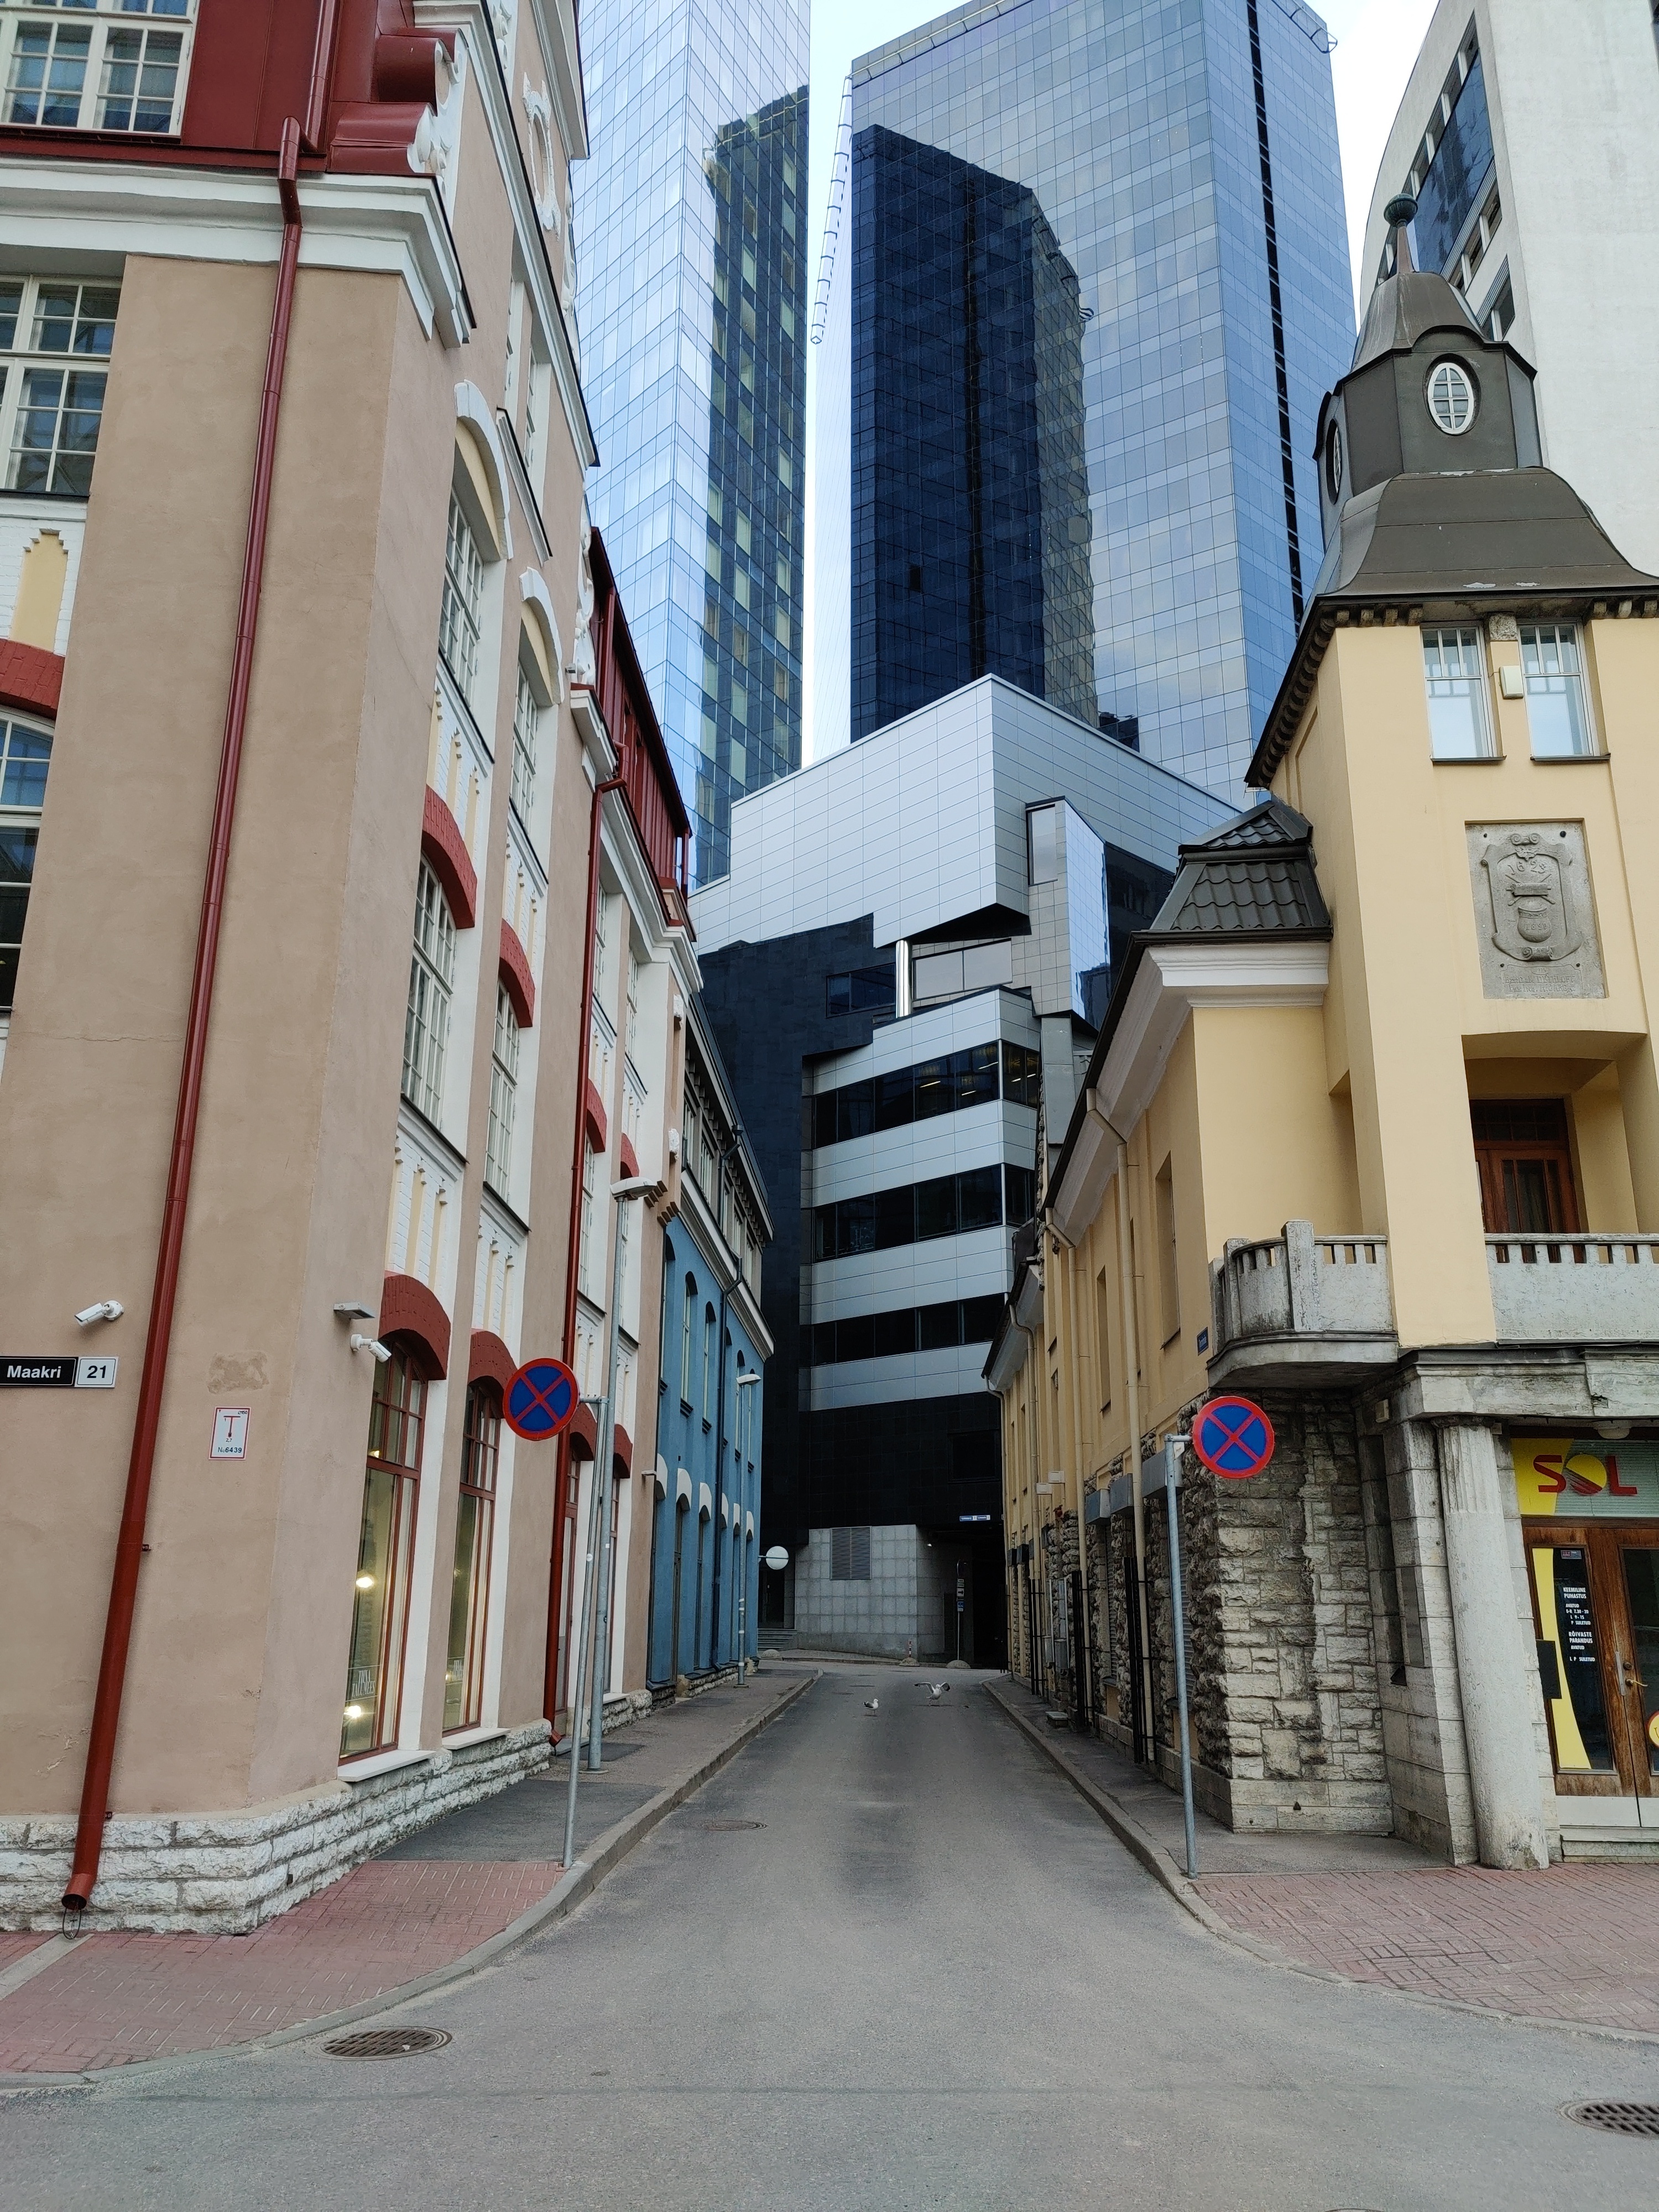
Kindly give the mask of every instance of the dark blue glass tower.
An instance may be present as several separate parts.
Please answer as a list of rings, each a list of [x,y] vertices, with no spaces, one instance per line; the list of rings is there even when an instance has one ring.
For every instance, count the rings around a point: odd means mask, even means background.
[[[1217,792],[1233,794],[1287,658],[1319,558],[1318,495],[1311,453],[1319,401],[1351,357],[1354,326],[1328,40],[1320,19],[1297,0],[975,0],[854,63],[847,209],[818,307],[820,434],[848,456],[820,448],[815,750],[867,732],[978,673],[980,663]]]
[[[854,140],[853,734],[858,738],[972,680],[994,672],[1083,719],[1093,719],[1093,650],[1080,304],[1076,277],[1031,191],[951,155],[875,125]]]

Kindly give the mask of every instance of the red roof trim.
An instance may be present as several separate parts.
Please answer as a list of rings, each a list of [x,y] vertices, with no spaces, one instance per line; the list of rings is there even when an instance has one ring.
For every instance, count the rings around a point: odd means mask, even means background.
[[[592,1407],[580,1403],[566,1432],[571,1440],[570,1446],[572,1457],[592,1460],[596,1456],[598,1438],[595,1416]]]
[[[620,1163],[625,1175],[629,1177],[637,1178],[641,1173],[637,1154],[630,1139],[624,1133],[619,1137],[619,1154]]]
[[[629,1431],[619,1424],[613,1427],[613,1460],[622,1467],[625,1474],[632,1476],[633,1444]]]
[[[504,919],[501,926],[500,975],[521,1028],[533,1025],[536,993],[527,954],[515,931]]]
[[[58,709],[64,665],[64,657],[19,641],[0,640],[0,706],[55,720]]]
[[[385,1278],[377,1330],[382,1340],[395,1333],[414,1340],[424,1353],[430,1371],[428,1379],[442,1379],[447,1373],[452,1326],[447,1315],[434,1293],[416,1279],[405,1274],[388,1273]]]
[[[471,928],[476,921],[477,890],[477,874],[459,824],[442,797],[428,785],[425,787],[422,849],[444,890],[458,929]]]
[[[489,1380],[495,1382],[505,1394],[519,1365],[503,1340],[493,1332],[476,1328],[471,1333],[468,1381]]]

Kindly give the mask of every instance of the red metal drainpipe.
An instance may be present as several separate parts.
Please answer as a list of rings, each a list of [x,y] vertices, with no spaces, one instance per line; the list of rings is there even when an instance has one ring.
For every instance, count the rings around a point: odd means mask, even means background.
[[[181,1257],[259,605],[275,453],[301,228],[297,180],[301,127],[292,117],[283,125],[277,173],[283,222],[257,442],[235,643],[155,1276],[131,1455],[82,1788],[73,1866],[62,1901],[66,1913],[84,1912],[96,1884],[124,1689]],[[319,106],[313,91],[307,118]]]
[[[594,944],[599,885],[600,813],[605,793],[625,787],[625,778],[618,774],[596,785],[590,813],[590,843],[575,1102],[562,1357],[568,1364],[573,1361],[576,1316],[582,1177],[586,1144],[586,1084],[593,985]],[[570,1440],[568,1430],[561,1435],[557,1465],[544,1682],[544,1715],[551,1726],[556,1718],[558,1647],[565,1533],[565,1492],[570,1460]]]

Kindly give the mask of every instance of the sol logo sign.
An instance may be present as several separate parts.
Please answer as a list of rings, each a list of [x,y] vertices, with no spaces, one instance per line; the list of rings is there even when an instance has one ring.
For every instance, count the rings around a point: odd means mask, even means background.
[[[1632,1439],[1613,1447],[1604,1441],[1560,1437],[1515,1438],[1512,1448],[1519,1507],[1524,1516],[1588,1517],[1647,1516],[1659,1514],[1659,1454],[1651,1440]]]

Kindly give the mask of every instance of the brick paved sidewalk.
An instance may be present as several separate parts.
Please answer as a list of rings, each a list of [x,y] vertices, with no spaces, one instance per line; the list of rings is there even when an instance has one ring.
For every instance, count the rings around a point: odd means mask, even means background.
[[[559,1881],[568,1767],[562,1759],[491,1799],[449,1815],[246,1936],[91,1933],[71,1946],[41,1934],[0,1933],[0,1985],[47,1945],[52,1962],[0,1997],[0,2074],[71,2074],[242,2043],[360,2005],[460,1960],[548,1896]],[[767,1667],[758,1678],[652,1714],[605,1744],[604,1770],[579,1778],[578,1856],[667,1789],[681,1787],[798,1686],[805,1670]]]
[[[1233,1833],[1200,1814],[1197,1821],[1200,1876],[1189,1889],[1225,1925],[1296,1963],[1362,1981],[1516,2015],[1659,2034],[1659,1863],[1570,1863],[1528,1872],[1449,1867],[1391,1838]],[[1115,1749],[1093,1739],[1047,1728],[1044,1702],[1006,1680],[997,1694],[1043,1735],[1066,1767],[1103,1793],[1185,1890],[1181,1799]]]

